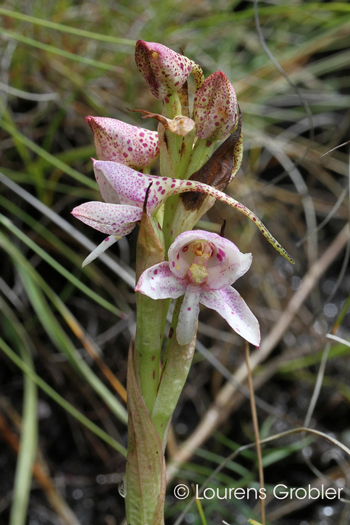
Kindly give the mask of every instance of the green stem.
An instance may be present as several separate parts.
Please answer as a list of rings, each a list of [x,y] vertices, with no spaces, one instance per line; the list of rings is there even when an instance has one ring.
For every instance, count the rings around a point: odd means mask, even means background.
[[[173,215],[172,222],[172,226],[169,237],[168,236],[167,241],[170,245],[178,235],[184,231],[188,231],[193,229],[193,228],[205,213],[214,205],[215,201],[214,197],[206,196],[199,208],[195,208],[191,210],[187,210],[182,199],[179,199],[175,210]]]
[[[152,411],[159,383],[160,359],[161,349],[164,330],[164,310],[169,306],[169,301],[159,300],[154,300],[145,295],[140,293],[136,293],[137,317],[137,322],[134,357],[134,367],[137,380],[144,402],[149,413],[153,412]],[[136,277],[137,281],[142,273],[148,268],[164,260],[164,253],[162,239],[159,235],[157,222],[147,216],[147,214],[144,210],[141,222],[137,243],[136,256]]]
[[[196,335],[189,345],[179,345],[176,338],[176,329],[183,297],[176,301],[165,357],[165,363],[163,367],[160,384],[154,405],[151,418],[154,425],[163,443],[164,449],[166,437],[166,431],[168,427],[168,423],[171,418],[174,411],[188,375],[192,361],[195,348]]]
[[[193,130],[184,137],[181,147],[180,156],[180,160],[177,166],[177,169],[173,175],[178,179],[182,179],[186,178],[188,171],[188,165],[191,157],[194,137],[195,137],[195,130]],[[172,241],[173,233],[171,233],[174,214],[179,200],[179,195],[175,195],[167,199],[164,210],[163,233],[164,233],[165,247],[166,253]]]
[[[193,143],[195,136],[195,129],[194,129],[183,138],[183,142],[181,150],[181,157],[177,172],[176,173],[176,178],[180,179],[184,179],[189,177],[191,173],[189,174],[188,170],[191,157],[193,150]]]
[[[210,157],[214,150],[215,144],[216,142],[211,143],[204,139],[198,138],[192,152],[191,159],[188,165],[186,174],[184,178],[188,179],[191,175],[200,169],[207,161]]]
[[[180,196],[176,195],[167,199],[165,204],[165,208],[163,228],[165,247],[166,253],[173,240],[183,231],[190,230],[201,216],[204,214],[206,210],[202,213],[198,210],[191,212],[184,210],[181,201]],[[188,137],[192,144],[187,147],[183,148],[183,158],[180,162],[178,171],[176,173],[176,178],[188,179],[194,173],[200,169],[210,157],[215,147],[215,143],[209,143],[203,139],[198,139],[192,151],[193,137]],[[188,217],[188,226],[182,229],[182,223]],[[184,140],[186,141],[187,135]]]
[[[172,119],[177,116],[181,115],[181,102],[179,96],[177,92],[172,93],[174,94],[169,95],[164,99],[163,100],[163,112],[162,110],[163,115],[167,118]]]
[[[176,135],[168,130],[166,130],[165,134],[167,145],[168,152],[174,169],[175,177],[177,177],[176,173],[177,173],[181,158],[182,143],[183,137]],[[176,116],[180,116],[182,111],[180,98],[177,92],[167,97],[163,100],[163,114],[166,118],[170,119],[174,119]],[[163,176],[169,176],[169,174],[163,174]]]
[[[140,293],[136,293],[137,315],[137,325],[135,343],[134,364],[136,373],[144,402],[149,413],[151,414],[155,400],[159,382],[160,359],[162,338],[163,314],[164,301],[160,300],[154,300]]]

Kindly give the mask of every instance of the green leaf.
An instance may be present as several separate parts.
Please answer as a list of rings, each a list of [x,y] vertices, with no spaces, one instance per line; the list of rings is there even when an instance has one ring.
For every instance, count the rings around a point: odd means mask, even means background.
[[[128,397],[129,433],[127,462],[125,482],[126,492],[126,507],[127,523],[134,525],[164,525],[164,505],[166,485],[165,470],[165,462],[160,438],[153,425],[141,395],[135,375],[132,352],[132,342],[129,350],[127,388]]]

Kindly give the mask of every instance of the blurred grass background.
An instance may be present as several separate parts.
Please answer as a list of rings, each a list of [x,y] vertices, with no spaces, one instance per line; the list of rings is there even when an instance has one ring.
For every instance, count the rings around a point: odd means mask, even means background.
[[[227,191],[255,211],[297,262],[293,267],[279,256],[245,217],[217,203],[199,225],[219,232],[222,216],[227,220],[226,236],[254,255],[252,268],[236,286],[260,321],[263,338],[262,349],[252,357],[262,438],[306,424],[350,445],[349,347],[326,339],[328,332],[349,340],[349,314],[350,278],[348,266],[349,218],[349,145],[320,158],[324,153],[349,139],[350,121],[350,4],[338,2],[269,1],[256,4],[246,1],[84,1],[50,1],[3,2],[0,7],[0,149],[1,346],[0,432],[1,446],[0,523],[111,525],[123,522],[123,500],[116,489],[125,469],[126,426],[125,387],[127,348],[135,327],[135,298],[132,290],[136,231],[83,271],[80,264],[102,236],[70,217],[71,208],[85,201],[100,199],[89,158],[95,154],[85,115],[107,116],[145,127],[153,125],[127,108],[139,108],[160,112],[160,103],[151,96],[133,61],[135,40],[158,41],[177,51],[181,48],[209,74],[221,69],[234,85],[243,115],[245,157],[243,167]],[[231,384],[244,379],[244,344],[215,313],[203,310],[200,316],[198,354],[174,418],[167,454],[176,482],[202,484],[232,450],[254,440],[248,399]],[[266,445],[263,451],[266,488],[282,483],[299,487],[309,484],[349,485],[348,458],[338,448],[318,439],[293,436]],[[349,520],[348,504],[337,501],[271,501],[267,504],[267,521],[277,525],[346,524]],[[207,523],[245,523],[248,517],[260,520],[255,500],[213,500],[203,503]],[[251,449],[229,463],[210,486],[231,487],[258,486],[256,452]],[[185,504],[176,500],[168,487],[166,523],[174,523]],[[185,515],[183,523],[202,523],[194,506]]]

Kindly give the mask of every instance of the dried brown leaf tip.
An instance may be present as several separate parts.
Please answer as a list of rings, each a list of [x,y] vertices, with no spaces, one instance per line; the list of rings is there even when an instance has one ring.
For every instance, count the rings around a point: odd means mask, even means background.
[[[144,116],[141,118],[153,118],[163,125],[165,129],[169,130],[176,135],[183,136],[187,135],[191,131],[195,128],[195,122],[190,118],[186,116],[181,115],[177,116],[173,119],[167,118],[160,114],[152,113],[142,109],[131,109],[128,111],[142,113]]]

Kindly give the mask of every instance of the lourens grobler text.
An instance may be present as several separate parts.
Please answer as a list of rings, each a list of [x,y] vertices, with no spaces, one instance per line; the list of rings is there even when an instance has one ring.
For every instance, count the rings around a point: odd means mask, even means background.
[[[280,500],[290,499],[309,500],[325,499],[329,500],[340,499],[343,488],[325,487],[323,484],[318,487],[313,487],[309,485],[306,487],[288,487],[283,484],[279,484],[271,489],[249,487],[251,488],[228,488],[218,487],[214,488],[208,487],[200,494],[200,487],[196,484],[196,498],[207,500],[215,499],[228,500],[235,499],[239,500],[246,499],[256,499],[263,500],[272,493],[273,497]]]

